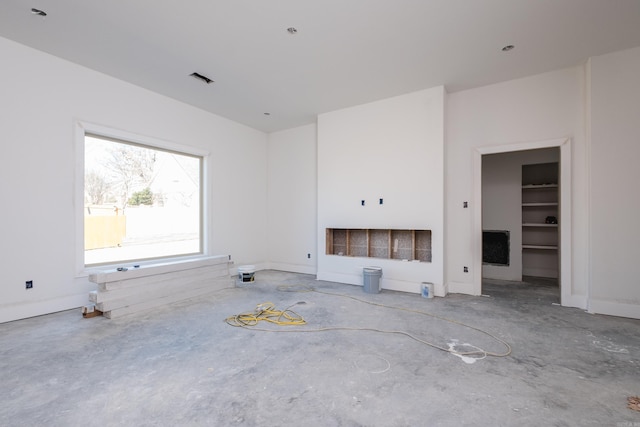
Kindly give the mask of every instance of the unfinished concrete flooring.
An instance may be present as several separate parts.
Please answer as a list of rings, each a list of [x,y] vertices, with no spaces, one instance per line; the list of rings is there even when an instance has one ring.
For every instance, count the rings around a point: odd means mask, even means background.
[[[427,300],[415,295],[384,291],[379,294],[365,294],[360,287],[317,281],[312,276],[272,271],[256,272],[256,282],[191,301],[113,321],[103,318],[82,319],[79,309],[0,325],[0,426],[294,426],[640,426],[640,413],[627,408],[627,397],[640,394],[640,321],[587,314],[582,311],[553,305],[554,289],[530,290],[520,284],[485,283],[482,291],[490,297],[452,296]],[[485,330],[508,342],[514,350],[509,357],[459,357],[425,345],[402,335],[347,330],[310,333],[272,333],[231,327],[224,322],[225,317],[254,309],[257,304],[269,301],[282,309],[301,301],[292,308],[309,322],[305,327],[271,327],[296,330],[333,326],[403,331],[446,348],[480,348],[498,353],[504,350],[500,343],[477,331],[425,315],[364,304],[356,300],[311,292],[304,293],[280,292],[277,286],[306,284],[325,291],[349,295],[369,301],[433,313]]]

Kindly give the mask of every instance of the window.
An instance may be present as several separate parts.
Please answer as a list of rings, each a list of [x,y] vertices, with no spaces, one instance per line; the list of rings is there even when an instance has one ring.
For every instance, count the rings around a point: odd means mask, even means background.
[[[199,254],[203,252],[203,184],[203,156],[191,154],[144,144],[83,132],[84,154],[84,201],[83,205],[84,249],[84,266],[132,262],[151,259]]]

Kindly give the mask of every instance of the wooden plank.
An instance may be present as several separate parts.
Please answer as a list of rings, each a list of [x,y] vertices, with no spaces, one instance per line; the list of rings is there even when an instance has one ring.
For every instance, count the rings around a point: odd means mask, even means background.
[[[93,312],[87,313],[83,313],[83,318],[91,318],[101,316],[103,316],[103,312],[99,310],[94,310]]]
[[[203,258],[192,260],[177,261],[165,263],[142,266],[139,268],[130,268],[126,271],[117,271],[117,269],[108,270],[103,272],[92,274],[89,277],[90,282],[101,283],[112,282],[120,280],[154,275],[179,271],[188,270],[195,268],[220,264],[225,264],[229,262],[229,255],[221,255],[211,257]]]
[[[124,297],[106,301],[96,304],[97,309],[104,312],[142,303],[146,301],[165,298],[174,295],[179,295],[188,294],[189,292],[201,289],[218,290],[227,287],[233,287],[233,282],[230,278],[224,279],[209,280],[205,282],[201,281],[194,281],[190,283],[180,284],[180,286],[169,286],[150,292],[144,292]]]
[[[222,276],[214,276],[205,270],[199,269],[197,271],[186,273],[178,278],[174,277],[169,277],[165,275],[161,276],[154,281],[136,286],[124,287],[96,292],[95,297],[90,294],[90,300],[96,303],[108,301],[146,292],[152,292],[167,287],[183,287],[183,285],[195,281],[201,281],[205,282],[219,278],[223,278],[230,279],[230,274],[228,273]]]
[[[126,315],[160,307],[166,305],[173,303],[187,300],[195,297],[202,296],[223,288],[222,286],[220,289],[216,288],[201,288],[188,291],[142,302],[143,303],[129,305],[124,307],[104,312],[104,316],[110,319],[119,318]]]
[[[169,281],[182,278],[186,278],[197,275],[209,274],[213,277],[220,277],[228,274],[229,268],[229,264],[220,264],[216,265],[199,267],[188,270],[183,270],[161,273],[151,276],[147,275],[139,277],[126,277],[126,275],[119,280],[102,283],[99,283],[99,290],[106,291],[124,288],[128,288],[146,285],[150,283],[157,283],[163,281]]]
[[[415,230],[411,230],[412,246],[412,258],[410,259],[414,260],[417,259],[416,254],[416,232]]]
[[[94,304],[90,304],[82,307],[82,312],[83,318],[90,318],[100,316],[104,313],[103,312],[99,310],[97,310],[95,305]]]
[[[366,252],[366,256],[369,257],[371,256],[371,246],[370,229],[366,229],[366,244],[367,248]]]
[[[169,281],[182,278],[187,278],[193,276],[205,274],[209,274],[213,277],[221,277],[229,274],[229,266],[221,265],[217,266],[201,267],[188,270],[159,274],[154,276],[146,276],[124,280],[120,280],[112,282],[102,283],[97,287],[102,291],[114,290],[124,288],[128,288],[146,285],[150,283],[158,283],[164,281]]]

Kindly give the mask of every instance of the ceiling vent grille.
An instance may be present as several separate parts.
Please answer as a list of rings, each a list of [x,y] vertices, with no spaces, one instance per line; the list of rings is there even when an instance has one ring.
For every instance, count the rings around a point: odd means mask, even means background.
[[[199,73],[195,72],[189,75],[204,82],[208,84],[210,84],[214,82],[213,80]]]

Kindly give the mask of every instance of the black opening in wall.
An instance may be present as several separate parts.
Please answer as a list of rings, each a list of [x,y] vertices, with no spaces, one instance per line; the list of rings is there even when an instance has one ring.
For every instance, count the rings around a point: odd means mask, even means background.
[[[484,264],[498,265],[503,266],[509,266],[509,231],[483,231],[483,243],[482,247],[483,261]]]

